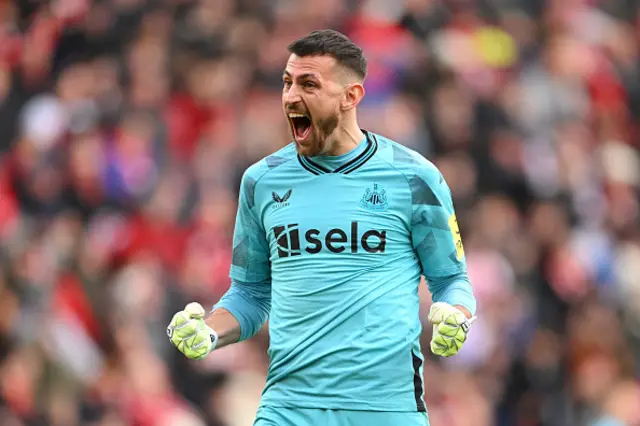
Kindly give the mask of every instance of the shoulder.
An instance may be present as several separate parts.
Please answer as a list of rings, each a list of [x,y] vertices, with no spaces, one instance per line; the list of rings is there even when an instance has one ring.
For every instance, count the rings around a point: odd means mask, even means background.
[[[419,153],[399,143],[380,135],[371,133],[378,143],[378,157],[387,163],[391,167],[403,174],[410,180],[417,177],[429,183],[440,183],[443,179],[440,170],[429,160]]]
[[[450,203],[450,190],[441,172],[433,163],[417,152],[385,137],[375,135],[379,145],[379,157],[388,164],[387,165],[403,175],[407,181],[411,196],[412,205],[423,205],[442,206]]]
[[[246,169],[242,176],[241,189],[247,195],[249,199],[253,199],[257,184],[262,179],[269,174],[277,170],[277,169],[291,160],[297,158],[297,153],[294,143],[290,143],[274,153],[254,163]]]
[[[279,168],[279,167],[293,159],[297,158],[297,153],[294,143],[290,143],[274,153],[256,162],[247,168],[243,175],[243,183],[245,180],[257,182],[267,174]]]

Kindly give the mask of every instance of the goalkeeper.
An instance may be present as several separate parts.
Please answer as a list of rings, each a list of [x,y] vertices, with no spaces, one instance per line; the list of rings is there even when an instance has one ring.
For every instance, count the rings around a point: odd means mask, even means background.
[[[290,55],[283,74],[282,104],[294,140],[282,149],[251,166],[242,177],[234,237],[230,288],[207,317],[202,307],[194,302],[174,316],[167,330],[171,342],[190,359],[203,359],[213,350],[250,338],[270,319],[270,367],[254,426],[381,425],[423,426],[429,424],[424,400],[418,288],[423,274],[434,301],[428,317],[434,328],[430,351],[439,356],[455,356],[466,339],[475,309],[475,300],[467,275],[463,248],[449,189],[439,169],[420,155],[384,137],[358,127],[356,109],[365,94],[366,61],[360,48],[345,36],[332,30],[321,30],[297,40],[288,47]]]

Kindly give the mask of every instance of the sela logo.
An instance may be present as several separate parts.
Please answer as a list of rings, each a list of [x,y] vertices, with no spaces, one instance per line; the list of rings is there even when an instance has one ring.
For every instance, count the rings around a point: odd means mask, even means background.
[[[292,193],[292,189],[290,189],[283,195],[285,196],[280,197],[274,190],[272,193],[272,197],[275,203],[273,206],[274,209],[285,207],[289,205],[288,201],[291,196]]]
[[[299,224],[289,224],[285,226],[274,226],[273,229],[278,251],[278,256],[281,258],[301,255],[303,250],[310,254],[318,254],[325,246],[331,253],[341,253],[347,250],[354,254],[359,252],[362,248],[366,253],[384,253],[386,245],[386,231],[382,230],[366,230],[359,239],[358,221],[353,221],[348,232],[339,228],[330,229],[325,235],[321,235],[321,231],[313,228],[306,231],[304,235],[304,241],[308,244],[302,249],[301,244]]]

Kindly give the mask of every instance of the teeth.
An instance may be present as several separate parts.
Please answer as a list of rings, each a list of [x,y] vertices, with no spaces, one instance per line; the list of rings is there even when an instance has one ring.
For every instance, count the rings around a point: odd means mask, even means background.
[[[292,118],[300,118],[307,117],[304,114],[294,113],[289,113],[289,117]]]

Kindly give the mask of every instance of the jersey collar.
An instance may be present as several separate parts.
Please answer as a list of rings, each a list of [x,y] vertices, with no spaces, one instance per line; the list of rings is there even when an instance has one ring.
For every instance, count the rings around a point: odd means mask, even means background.
[[[333,173],[350,174],[361,167],[370,159],[374,156],[378,148],[378,144],[374,134],[365,130],[361,129],[366,137],[366,147],[358,155],[339,167],[332,171],[326,167],[307,157],[298,155],[298,159],[303,168],[316,175]]]

